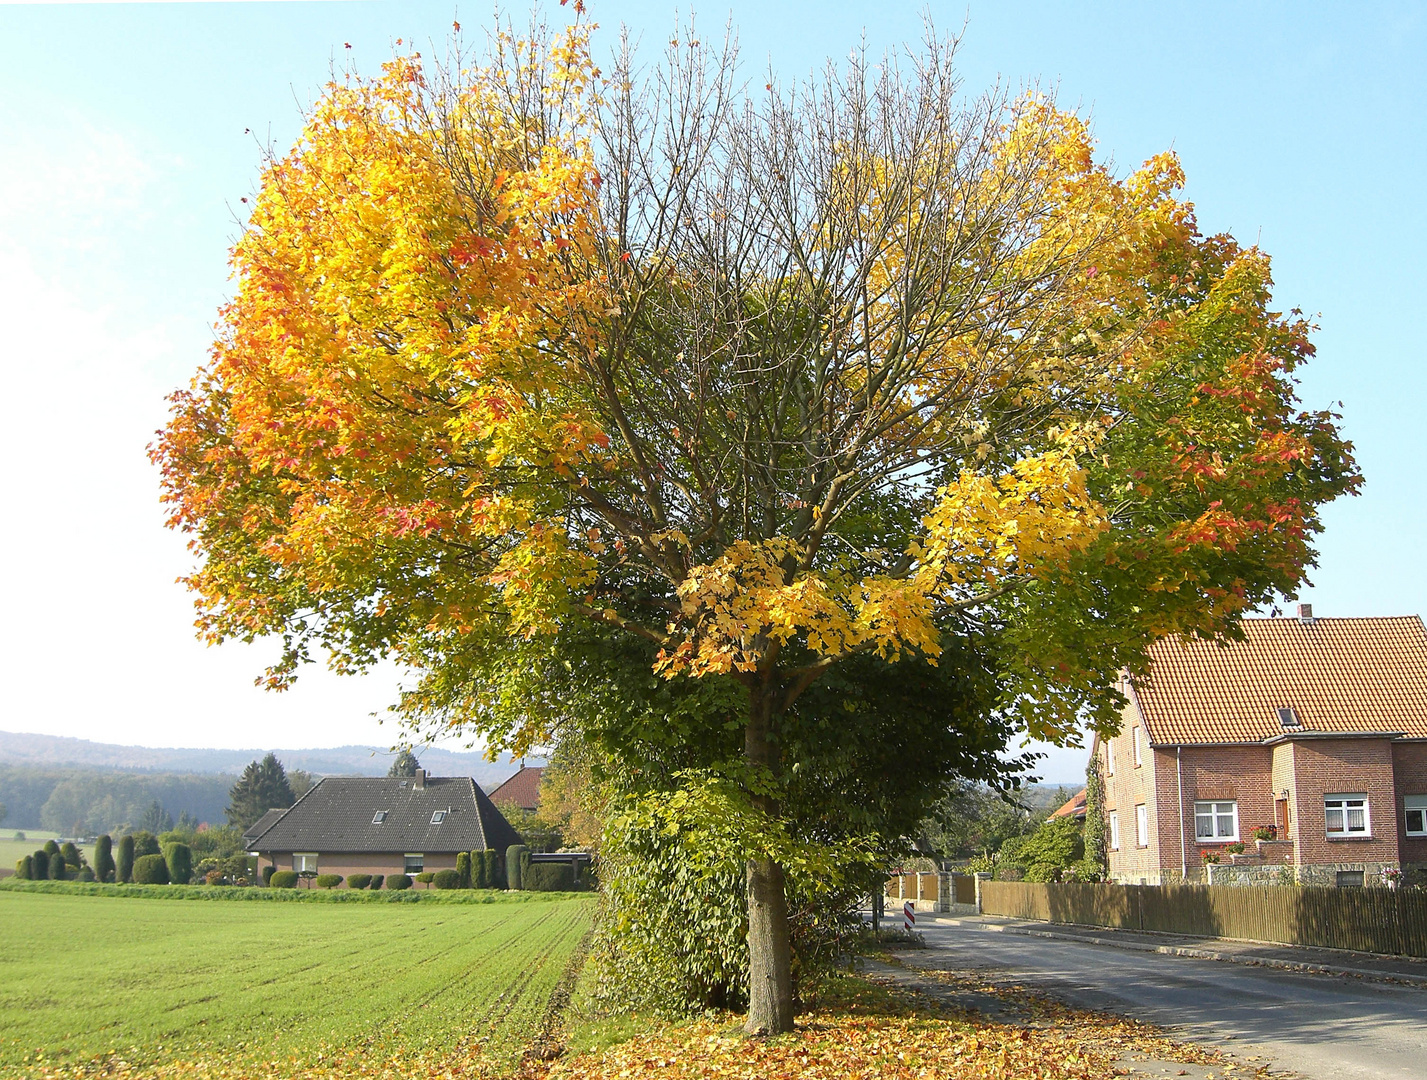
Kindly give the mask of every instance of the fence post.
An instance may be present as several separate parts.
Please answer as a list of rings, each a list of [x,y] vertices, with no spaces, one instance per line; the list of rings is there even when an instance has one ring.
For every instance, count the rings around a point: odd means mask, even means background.
[[[979,915],[983,913],[982,902],[982,881],[991,881],[992,875],[986,872],[978,872],[974,874],[975,882],[975,901],[976,913]]]

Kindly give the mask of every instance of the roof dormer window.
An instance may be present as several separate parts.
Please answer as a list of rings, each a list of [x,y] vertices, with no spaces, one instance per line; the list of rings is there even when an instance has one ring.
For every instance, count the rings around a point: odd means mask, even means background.
[[[443,822],[447,814],[447,810],[437,810],[432,813],[430,824],[434,825],[438,825]]]
[[[372,824],[383,824],[388,812],[385,810],[379,810],[374,813]]]
[[[1302,725],[1295,711],[1292,707],[1278,707],[1277,712],[1282,728],[1292,730],[1301,729]]]

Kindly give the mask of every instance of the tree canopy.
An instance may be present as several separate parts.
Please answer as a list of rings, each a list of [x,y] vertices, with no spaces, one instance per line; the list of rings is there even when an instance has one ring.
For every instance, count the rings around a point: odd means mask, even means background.
[[[229,793],[229,805],[226,812],[229,824],[245,830],[271,809],[292,807],[295,798],[282,764],[271,751],[260,761],[250,762]]]
[[[388,772],[388,777],[414,777],[421,766],[419,761],[410,748],[403,748],[392,764]]]
[[[670,739],[707,748],[681,782],[745,828],[752,1031],[784,1031],[792,1024],[785,867],[801,856],[786,809],[812,797],[849,806],[864,761],[849,755],[813,776],[797,756],[809,741],[848,739],[875,683],[897,690],[900,666],[953,680],[995,670],[989,726],[1063,741],[1083,720],[1104,731],[1118,723],[1117,671],[1144,669],[1148,644],[1168,634],[1234,637],[1241,613],[1296,591],[1312,561],[1321,504],[1357,487],[1357,469],[1330,413],[1300,406],[1293,373],[1313,352],[1305,319],[1273,310],[1268,256],[1225,235],[1202,235],[1171,153],[1120,177],[1098,162],[1086,123],[1042,96],[961,95],[950,43],[933,39],[903,64],[855,58],[805,86],[740,87],[730,55],[678,34],[661,64],[641,69],[627,51],[601,76],[580,23],[561,34],[497,35],[487,63],[430,72],[415,54],[396,58],[378,78],[337,81],[314,107],[296,147],[269,162],[233,260],[238,285],[212,353],[153,447],[175,527],[188,531],[201,561],[189,579],[209,639],[282,635],[287,647],[267,679],[279,688],[319,649],[342,671],[394,656],[425,676],[399,703],[412,722],[471,728],[521,753],[570,710],[558,691],[514,696],[507,667],[522,654],[559,662],[581,641],[641,663],[695,706],[669,716]]]

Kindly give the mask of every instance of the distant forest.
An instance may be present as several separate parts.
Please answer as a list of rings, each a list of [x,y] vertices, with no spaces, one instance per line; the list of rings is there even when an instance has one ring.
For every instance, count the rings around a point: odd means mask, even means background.
[[[6,830],[45,829],[68,835],[92,835],[125,827],[139,828],[156,803],[175,821],[185,812],[193,821],[224,824],[229,791],[237,778],[232,775],[124,772],[94,768],[0,764],[0,801],[8,810],[1,828]]]

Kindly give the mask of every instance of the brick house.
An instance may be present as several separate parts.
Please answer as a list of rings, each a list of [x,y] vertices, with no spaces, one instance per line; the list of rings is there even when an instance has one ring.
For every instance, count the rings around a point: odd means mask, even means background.
[[[1222,645],[1201,641],[1164,640],[1153,647],[1148,677],[1120,680],[1127,702],[1119,735],[1093,744],[1105,781],[1110,877],[1121,883],[1273,883],[1289,879],[1316,885],[1380,885],[1386,870],[1427,871],[1427,632],[1420,617],[1313,619],[1310,605],[1301,605],[1299,618],[1245,619],[1246,641]],[[1242,842],[1242,854],[1225,850]]]
[[[385,875],[454,869],[459,852],[490,849],[501,850],[521,842],[518,834],[470,777],[428,777],[422,769],[412,778],[330,777],[320,780],[289,809],[270,811],[243,835],[248,851],[277,869],[349,876],[360,873]]]
[[[491,801],[499,806],[513,806],[521,810],[533,812],[539,809],[541,781],[545,767],[525,766],[522,761],[521,769],[510,778],[493,790],[490,794]]]

